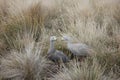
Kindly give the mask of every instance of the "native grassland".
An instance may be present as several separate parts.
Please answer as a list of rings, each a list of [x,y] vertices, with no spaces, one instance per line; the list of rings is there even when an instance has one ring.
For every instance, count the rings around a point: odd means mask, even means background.
[[[120,0],[0,0],[0,79],[3,80],[120,80]],[[60,40],[62,35],[67,35],[72,36],[75,42],[81,42],[86,44],[90,46],[97,54],[93,57],[88,57],[85,61],[80,63],[75,61],[71,61],[68,65],[59,70],[53,63],[46,59],[46,54],[49,47],[49,38],[53,35],[59,37],[55,45],[57,49],[64,51],[65,54],[69,55],[69,51],[68,51],[64,42]]]

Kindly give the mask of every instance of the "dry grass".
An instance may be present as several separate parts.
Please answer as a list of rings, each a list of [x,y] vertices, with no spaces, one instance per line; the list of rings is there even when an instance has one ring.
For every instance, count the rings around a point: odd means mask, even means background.
[[[54,78],[50,80],[58,80],[56,79],[61,80],[81,80],[79,79],[84,80],[101,80],[102,74],[103,76],[104,70],[103,71],[104,67],[105,66],[101,67],[95,59],[92,61],[88,60],[84,60],[86,61],[81,63],[81,64],[77,62],[75,62],[75,61],[70,63],[69,68],[64,67],[63,70],[64,71],[59,72],[57,75],[53,75]]]
[[[0,76],[4,79],[20,80],[24,79],[25,80],[41,80],[45,78],[46,78],[48,69],[47,69],[49,65],[48,63],[49,63],[43,55],[42,57],[41,46],[35,46],[34,42],[29,43],[31,44],[26,45],[26,48],[19,52],[18,51],[14,51],[14,50],[10,52],[7,56],[1,58],[1,64],[0,71],[1,69]]]
[[[60,71],[55,75],[53,75],[53,78],[48,79],[51,80],[119,80],[120,78],[115,76],[117,75],[115,73],[114,75],[112,70],[108,73],[106,75],[106,69],[105,71],[107,64],[101,65],[100,63],[99,65],[99,60],[95,57],[90,57],[88,58],[83,62],[79,63],[81,62],[72,61],[72,62],[68,64],[70,65],[66,67],[64,66],[61,71]]]
[[[64,0],[11,0],[0,0],[0,56],[0,68],[1,66],[0,73],[0,77],[7,79],[18,80],[24,79],[28,80],[40,80],[45,77],[47,78],[47,75],[44,74],[44,68],[47,68],[51,70],[50,64],[47,64],[46,58],[42,57],[41,53],[45,55],[49,47],[49,39],[51,35],[58,36],[58,40],[56,43],[56,48],[62,50],[69,55],[69,51],[66,48],[65,43],[60,40],[60,37],[65,34],[69,35],[73,38],[75,42],[80,42],[85,43],[95,50],[97,54],[95,58],[88,59],[84,62],[80,64],[72,63],[68,64],[71,66],[62,68],[63,71],[58,71],[58,74],[54,75],[53,74],[54,78],[49,78],[55,80],[57,79],[62,80],[80,80],[78,79],[87,80],[116,80],[120,78],[120,35],[120,4],[120,0]],[[89,63],[93,63],[90,65],[89,67]],[[54,65],[51,66],[54,68]]]

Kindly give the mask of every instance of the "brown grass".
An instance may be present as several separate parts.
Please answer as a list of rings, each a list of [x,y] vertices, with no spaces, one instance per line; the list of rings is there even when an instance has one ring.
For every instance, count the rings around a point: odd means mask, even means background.
[[[0,70],[1,68],[0,76],[4,79],[20,80],[24,79],[25,80],[35,80],[39,79],[40,80],[44,79],[47,75],[46,76],[48,69],[46,68],[50,65],[47,63],[49,63],[43,55],[42,57],[41,46],[35,46],[34,42],[29,43],[31,44],[26,45],[26,48],[23,50],[19,52],[18,51],[14,51],[14,50],[10,52],[7,56],[3,57],[2,57],[1,61],[1,65]]]

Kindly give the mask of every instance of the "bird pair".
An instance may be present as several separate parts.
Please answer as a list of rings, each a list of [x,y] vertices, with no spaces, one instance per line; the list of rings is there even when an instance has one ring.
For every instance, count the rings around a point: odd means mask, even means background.
[[[63,36],[62,39],[63,40],[67,42],[67,49],[71,52],[73,56],[78,57],[91,55],[94,51],[85,44],[81,43],[72,43],[72,38],[68,36]],[[54,45],[56,40],[57,40],[56,36],[51,36],[50,39],[50,47],[48,51],[48,58],[52,61],[56,63],[59,63],[57,62],[62,61],[64,63],[69,62],[69,57],[68,59],[67,55],[65,55],[62,51],[56,50]]]

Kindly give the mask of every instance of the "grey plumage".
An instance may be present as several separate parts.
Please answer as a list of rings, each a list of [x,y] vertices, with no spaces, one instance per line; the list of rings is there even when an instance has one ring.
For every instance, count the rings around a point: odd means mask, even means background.
[[[72,43],[72,39],[71,38],[67,36],[63,36],[62,40],[65,40],[67,42],[67,46],[68,50],[70,50],[72,53],[72,55],[77,56],[86,56],[91,55],[94,51],[91,49],[85,44],[81,43]]]
[[[68,42],[67,46],[69,50],[74,54],[72,55],[81,56],[87,56],[89,54],[88,50],[89,50],[88,46],[87,46],[83,44],[77,43],[79,44],[75,43],[77,44],[73,43],[75,44],[69,43]]]
[[[62,61],[64,63],[68,62],[69,60],[69,59],[62,51],[56,50],[54,46],[54,43],[56,39],[55,35],[54,37],[53,35],[50,39],[50,47],[48,51],[48,59],[56,63],[59,63],[57,62]]]

